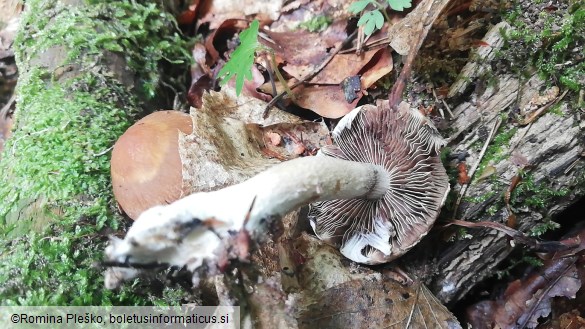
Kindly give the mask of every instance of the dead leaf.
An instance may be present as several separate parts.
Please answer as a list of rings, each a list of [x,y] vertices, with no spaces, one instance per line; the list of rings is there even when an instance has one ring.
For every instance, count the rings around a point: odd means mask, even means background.
[[[469,183],[470,177],[468,176],[468,172],[466,162],[464,161],[460,162],[459,162],[457,166],[458,174],[458,183],[462,185]]]
[[[342,89],[337,85],[327,85],[323,86],[309,86],[302,88],[298,88],[294,90],[296,97],[294,101],[297,105],[310,110],[326,118],[340,118],[355,108],[361,96],[356,99],[351,103],[346,102]]]
[[[393,63],[391,53],[389,48],[385,46],[381,51],[377,52],[370,62],[364,67],[360,71],[361,76],[362,88],[365,89],[369,88],[380,79],[392,71],[393,67]],[[370,66],[373,62],[373,66]]]
[[[462,328],[457,320],[432,294],[423,284],[417,284],[410,286],[404,286],[392,280],[385,280],[373,279],[371,280],[355,280],[340,284],[317,295],[314,302],[306,306],[297,319],[300,328]]]
[[[193,65],[191,67],[191,85],[188,92],[187,97],[190,105],[196,108],[202,107],[202,93],[212,88],[212,73],[206,62],[207,51],[205,45],[201,43],[198,43],[193,46],[192,54],[194,61]]]
[[[265,31],[270,40],[260,38],[260,42],[274,50],[278,63],[287,63],[283,69],[288,72],[290,71],[296,73],[293,75],[303,77],[317,68],[322,61],[328,57],[327,50],[327,46],[318,33],[313,33],[303,30],[299,31],[285,32],[277,32]]]
[[[578,234],[558,242],[562,244],[573,244],[573,247],[564,251],[556,252],[548,257],[543,266],[524,279],[516,280],[509,284],[502,297],[494,301],[484,301],[470,306],[467,311],[468,322],[475,328],[490,328],[495,327],[503,329],[522,328],[535,328],[540,318],[549,316],[551,309],[551,301],[553,297],[559,297],[574,298],[582,285],[581,277],[583,277],[582,254],[585,247],[585,230],[581,230]]]
[[[362,55],[350,54],[336,54],[328,65],[313,78],[307,82],[317,84],[339,84],[347,77],[356,75],[361,71],[364,66],[368,64],[375,55],[383,50],[373,50],[360,54]],[[287,64],[283,69],[289,74],[298,79],[302,78],[311,71],[307,71],[308,66],[304,63],[300,64],[301,65]],[[318,66],[324,58],[324,57],[316,64]]]
[[[205,40],[205,46],[210,57],[209,66],[211,66],[217,62],[220,58],[220,54],[224,54],[228,49],[228,40],[231,40],[235,34],[249,26],[247,22],[240,19],[227,19],[220,24]]]
[[[482,172],[482,174],[478,177],[477,181],[479,182],[491,176],[497,172],[497,169],[492,165],[487,165]]]

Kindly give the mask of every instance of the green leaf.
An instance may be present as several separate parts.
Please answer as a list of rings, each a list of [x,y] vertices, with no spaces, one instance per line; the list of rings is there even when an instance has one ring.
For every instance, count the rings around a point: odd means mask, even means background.
[[[219,72],[218,77],[222,80],[220,84],[225,85],[232,77],[236,76],[236,93],[239,97],[244,84],[244,79],[248,80],[252,80],[252,66],[254,63],[255,52],[260,46],[258,40],[259,20],[254,20],[247,29],[244,30],[239,34],[240,44],[232,54],[230,59]]]
[[[406,8],[410,8],[412,5],[412,0],[387,0],[388,3],[390,7],[394,10],[398,11],[402,11]]]
[[[375,30],[379,29],[383,26],[384,20],[382,13],[378,10],[365,12],[358,22],[358,26],[365,25],[364,32],[367,35],[371,35]]]
[[[373,2],[373,0],[360,0],[351,4],[349,8],[348,9],[351,13],[355,14],[359,13],[365,9],[369,4]]]

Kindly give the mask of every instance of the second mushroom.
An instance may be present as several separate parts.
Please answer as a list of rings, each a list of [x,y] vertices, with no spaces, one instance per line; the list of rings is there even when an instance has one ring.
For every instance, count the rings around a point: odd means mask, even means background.
[[[207,261],[215,262],[222,239],[243,228],[251,232],[262,232],[268,221],[304,205],[311,204],[309,215],[313,229],[319,238],[339,247],[344,256],[359,263],[376,264],[390,261],[405,253],[426,235],[437,217],[449,190],[448,177],[438,155],[444,143],[437,130],[425,116],[404,103],[396,110],[390,108],[387,101],[376,105],[366,105],[355,109],[341,120],[333,132],[335,145],[323,148],[317,156],[300,158],[281,163],[243,182],[217,191],[196,193],[168,205],[155,207],[146,211],[136,220],[124,239],[113,238],[105,253],[109,261],[127,264],[145,264],[160,263],[183,266],[193,271]]]

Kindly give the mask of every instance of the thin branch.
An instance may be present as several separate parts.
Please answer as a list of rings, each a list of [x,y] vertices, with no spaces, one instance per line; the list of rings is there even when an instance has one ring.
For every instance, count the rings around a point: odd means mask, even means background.
[[[472,167],[468,172],[469,182],[471,182],[476,171],[484,156],[488,146],[494,137],[501,123],[501,118],[497,117],[485,143],[484,144],[480,153],[477,160]],[[453,211],[453,215],[452,219],[455,219],[460,204],[469,186],[469,183],[467,183],[462,186]]]

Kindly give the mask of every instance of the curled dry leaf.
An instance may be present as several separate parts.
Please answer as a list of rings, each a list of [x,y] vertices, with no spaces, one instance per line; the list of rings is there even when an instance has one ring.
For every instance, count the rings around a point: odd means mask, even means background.
[[[339,54],[333,57],[330,63],[312,79],[307,82],[317,84],[340,84],[346,77],[357,75],[372,59],[377,54],[383,52],[383,50],[379,49],[377,50],[373,50],[357,55],[353,53],[349,54]],[[302,63],[300,64],[287,64],[283,69],[295,78],[300,79],[312,71],[308,69],[307,64]],[[327,52],[322,53],[324,57],[316,63],[317,67],[327,55]]]
[[[205,45],[198,43],[193,46],[192,53],[194,61],[191,67],[191,85],[188,92],[187,97],[190,105],[196,108],[202,107],[202,96],[204,92],[211,89],[212,85],[212,73],[206,62],[206,57],[207,51]]]
[[[392,71],[393,67],[393,64],[391,52],[389,48],[385,47],[380,51],[377,52],[370,62],[364,67],[359,72],[361,76],[362,89],[366,89],[370,87],[380,79]],[[374,64],[371,66],[372,62]]]

